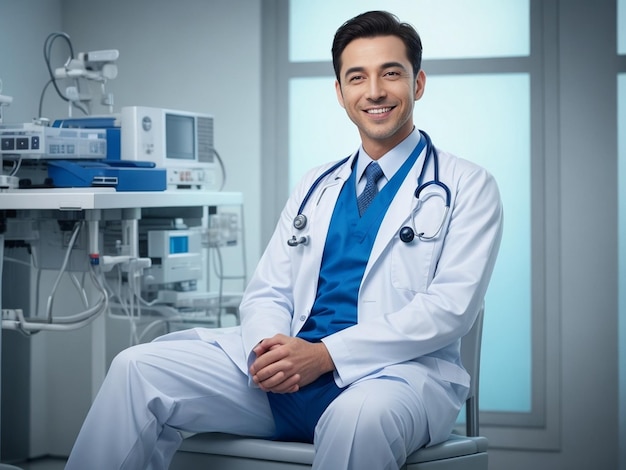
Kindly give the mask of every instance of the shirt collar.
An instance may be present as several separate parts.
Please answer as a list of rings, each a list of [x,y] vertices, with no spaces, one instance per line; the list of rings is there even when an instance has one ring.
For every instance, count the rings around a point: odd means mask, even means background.
[[[390,150],[380,158],[377,161],[383,171],[385,180],[389,181],[405,161],[418,144],[421,138],[420,132],[415,127],[410,135],[396,146]],[[359,182],[368,164],[374,160],[370,157],[361,145],[359,152],[356,169],[357,173],[357,183]]]

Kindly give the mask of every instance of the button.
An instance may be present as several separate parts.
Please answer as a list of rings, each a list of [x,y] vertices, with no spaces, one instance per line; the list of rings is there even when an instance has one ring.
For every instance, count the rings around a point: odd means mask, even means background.
[[[307,315],[301,315],[300,317],[300,321],[305,321],[307,317],[305,316]]]
[[[12,138],[2,138],[1,141],[1,149],[4,150],[14,150],[15,148],[15,140]]]

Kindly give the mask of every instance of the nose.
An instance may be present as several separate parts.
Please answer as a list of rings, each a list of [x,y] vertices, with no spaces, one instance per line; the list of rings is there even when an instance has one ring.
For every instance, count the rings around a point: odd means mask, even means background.
[[[369,83],[368,94],[368,99],[372,101],[379,101],[386,96],[386,92],[384,86],[383,80],[376,76],[375,76],[370,79]]]

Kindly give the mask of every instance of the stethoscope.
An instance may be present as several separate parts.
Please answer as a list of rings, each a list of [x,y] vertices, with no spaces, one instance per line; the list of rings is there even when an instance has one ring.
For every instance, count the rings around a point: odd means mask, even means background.
[[[405,226],[400,229],[399,236],[400,240],[405,243],[411,243],[416,237],[422,241],[431,241],[438,237],[442,230],[450,208],[451,200],[451,192],[447,185],[439,180],[439,176],[438,153],[427,133],[420,130],[421,135],[426,139],[426,153],[425,160],[417,180],[417,185],[414,195],[416,199],[412,211],[411,226]],[[418,232],[415,227],[414,215],[419,209],[423,202],[432,196],[437,196],[441,198],[444,203],[444,207],[443,216],[437,230],[431,235],[427,235],[423,232]],[[350,157],[348,157],[335,164],[320,175],[312,184],[301,203],[298,212],[293,221],[293,227],[297,230],[303,230],[306,226],[308,221],[306,216],[303,211],[313,192],[325,178],[336,170],[348,161]],[[294,247],[308,244],[308,236],[301,236],[297,238],[295,234],[286,242],[289,246]],[[442,189],[445,193],[445,197],[438,192],[431,193],[424,199],[420,199],[421,192],[428,187],[434,185]],[[432,157],[433,161],[433,179],[424,183],[422,183],[428,161]]]

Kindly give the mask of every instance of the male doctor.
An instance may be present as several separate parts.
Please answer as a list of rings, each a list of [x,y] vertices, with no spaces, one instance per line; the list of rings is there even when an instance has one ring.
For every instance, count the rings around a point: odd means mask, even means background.
[[[276,229],[247,288],[240,309],[242,326],[227,330],[195,329],[174,333],[125,350],[116,357],[84,423],[67,464],[67,470],[102,469],[166,469],[182,439],[179,431],[219,431],[250,436],[314,442],[316,451],[314,469],[398,469],[417,448],[446,440],[468,392],[469,378],[459,359],[460,338],[469,331],[482,304],[499,246],[503,214],[498,189],[491,175],[476,165],[439,150],[438,177],[451,191],[450,211],[446,216],[440,197],[428,197],[416,212],[415,186],[426,159],[426,141],[413,124],[413,105],[424,93],[426,78],[421,68],[421,41],[414,29],[386,12],[367,12],[348,21],[336,33],[332,49],[338,101],[359,130],[362,144],[347,162],[313,184],[332,164],[310,171],[289,198]],[[300,205],[311,187],[315,187],[303,210],[309,221],[300,232],[292,226]],[[436,233],[443,219],[441,231],[431,240],[398,236],[404,226],[426,236]],[[433,174],[433,158],[428,159],[426,174]],[[306,243],[286,243],[295,234]]]

